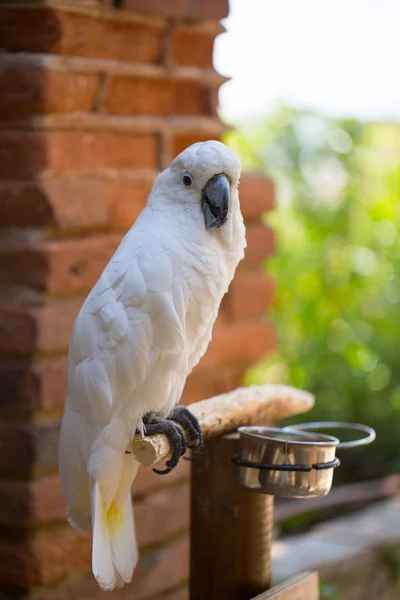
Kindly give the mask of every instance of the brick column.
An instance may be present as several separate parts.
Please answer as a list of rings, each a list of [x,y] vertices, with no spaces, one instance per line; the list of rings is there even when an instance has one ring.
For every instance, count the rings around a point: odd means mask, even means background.
[[[227,14],[226,0],[125,1],[126,10],[112,8],[112,3],[93,0],[4,2],[0,10],[0,319],[0,589],[5,598],[27,595],[42,600],[96,599],[104,596],[90,575],[91,533],[79,534],[66,524],[57,471],[57,443],[66,385],[66,357],[72,325],[81,304],[125,232],[141,211],[155,176],[175,154],[194,141],[219,138],[224,128],[216,116],[217,90],[224,79],[212,69],[213,38],[223,30],[218,20]],[[259,175],[243,175],[241,189],[242,204],[248,230],[248,253],[224,302],[210,349],[186,386],[184,400],[188,402],[233,388],[238,384],[245,369],[274,345],[271,326],[262,318],[273,291],[260,266],[273,247],[272,234],[260,224],[260,214],[273,206],[273,185]],[[136,522],[142,558],[132,585],[106,596],[110,598],[184,600],[188,569],[187,536],[188,521],[188,465],[184,463],[165,479],[143,470],[134,484]]]

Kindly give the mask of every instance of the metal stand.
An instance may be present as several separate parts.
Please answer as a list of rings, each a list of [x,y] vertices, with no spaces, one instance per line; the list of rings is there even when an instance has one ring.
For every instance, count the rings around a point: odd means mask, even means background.
[[[192,462],[191,502],[191,557],[190,600],[248,600],[270,588],[270,559],[273,525],[273,497],[249,491],[238,483],[232,457],[236,454],[239,436],[235,433],[207,441],[202,455]]]

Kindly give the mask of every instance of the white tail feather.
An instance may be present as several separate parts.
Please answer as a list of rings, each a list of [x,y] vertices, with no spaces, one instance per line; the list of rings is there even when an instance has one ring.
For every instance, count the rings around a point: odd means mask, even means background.
[[[138,550],[136,541],[131,496],[129,493],[122,508],[124,515],[124,522],[120,532],[111,529],[110,534],[113,562],[123,582],[127,583],[131,581],[133,572],[138,560]]]
[[[116,587],[117,583],[117,575],[113,564],[109,530],[107,518],[107,514],[102,503],[99,486],[95,483],[92,488],[92,548],[92,568],[94,576],[102,589],[106,590],[110,590]]]
[[[101,496],[99,484],[94,484],[92,490],[92,518],[93,536],[92,567],[94,576],[102,589],[111,590],[131,581],[132,575],[138,559],[138,550],[135,535],[132,505],[130,492],[124,502],[118,507],[114,501],[106,512]]]
[[[129,439],[126,424],[116,421],[109,423],[94,441],[95,433],[91,426],[80,419],[78,413],[65,408],[60,441],[60,470],[62,484],[68,507],[68,519],[71,525],[80,530],[85,530],[91,514],[92,528],[92,565],[93,573],[101,588],[105,590],[111,590],[131,581],[133,571],[138,559],[138,552],[135,533],[131,495],[131,486],[139,466],[132,454],[125,453],[125,448]]]
[[[136,541],[131,496],[131,486],[138,469],[138,464],[131,455],[127,454],[123,459],[123,466],[117,494],[110,504],[105,502],[102,495],[102,485],[95,482],[92,487],[92,524],[93,534],[92,567],[94,575],[102,589],[111,590],[131,581],[132,575],[138,559],[138,550]]]

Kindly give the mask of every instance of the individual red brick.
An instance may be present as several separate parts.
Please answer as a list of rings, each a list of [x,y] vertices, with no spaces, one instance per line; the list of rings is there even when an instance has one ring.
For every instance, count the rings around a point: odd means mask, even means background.
[[[32,546],[29,540],[25,539],[9,539],[3,534],[0,540],[0,585],[3,591],[11,587],[16,595],[22,597],[27,594],[27,584],[32,578],[39,579],[39,565]]]
[[[183,587],[188,576],[189,563],[188,558],[189,553],[188,542],[185,538],[174,542],[156,551],[141,555],[131,583],[120,589],[107,593],[107,597],[111,600],[144,600],[150,598],[163,598],[163,592],[177,588]],[[105,594],[101,590],[91,574],[82,579],[68,583],[59,585],[35,594],[35,600],[70,600],[75,597],[81,600],[101,600]],[[43,560],[49,559],[50,563],[57,562],[55,568],[60,572],[61,566],[57,569],[57,565],[60,561],[59,557],[43,555]],[[64,571],[68,567],[69,557],[65,555]],[[53,544],[57,546],[56,538],[53,538]],[[75,563],[75,557],[71,557],[71,562]],[[81,561],[81,568],[85,563]],[[181,594],[176,598],[182,598]],[[74,571],[70,567],[70,572]]]
[[[28,477],[35,473],[43,473],[53,471],[57,468],[58,460],[59,423],[45,423],[35,424],[12,421],[0,421],[0,472],[7,477]]]
[[[242,366],[243,370],[255,362],[274,347],[274,337],[272,325],[266,321],[260,320],[237,322],[227,325],[221,325],[217,324],[214,329],[213,338],[207,351],[204,357],[196,368],[195,372],[218,367],[226,367],[236,365]]]
[[[109,202],[108,195],[103,193],[106,187],[103,181],[94,179],[87,179],[64,178],[39,181],[0,181],[0,199],[1,225],[15,227],[30,227],[53,226],[61,229],[80,228],[92,223],[93,227],[102,226],[107,222],[109,211]]]
[[[38,335],[36,348],[38,352],[50,353],[66,349],[69,345],[72,328],[79,310],[82,304],[82,298],[63,300],[46,305],[42,308],[37,310],[37,323]]]
[[[0,515],[0,524],[18,527],[19,529],[28,527],[31,528],[40,523],[49,523],[59,521],[65,521],[66,517],[66,512],[65,501],[62,493],[58,476],[50,476],[37,481],[22,481],[0,480],[0,504],[2,508]]]
[[[167,16],[186,17],[194,20],[209,19],[219,20],[227,17],[229,8],[228,0],[122,0],[122,7],[139,12],[143,12],[153,14],[163,14]]]
[[[44,170],[57,173],[91,171],[100,172],[105,169],[157,168],[158,162],[158,145],[156,136],[146,135],[135,135],[122,132],[96,131],[69,131],[59,130],[35,131],[3,130],[0,134],[0,176],[10,179],[15,177],[32,175]]]
[[[264,314],[271,303],[274,290],[273,282],[261,271],[255,271],[253,272],[238,272],[233,280],[227,293],[222,302],[222,309],[230,318],[238,320],[242,319],[259,317]]]
[[[212,112],[210,102],[210,91],[203,83],[192,81],[178,81],[174,86],[174,114],[178,116],[203,115],[211,115]]]
[[[48,260],[45,252],[40,251],[40,247],[36,249],[34,244],[0,243],[0,284],[5,285],[24,285],[39,288],[43,288],[45,283],[49,277],[49,271]],[[12,263],[12,269],[9,268]]]
[[[40,399],[36,407],[43,411],[51,411],[55,414],[59,413],[61,407],[63,407],[67,388],[67,357],[60,357],[51,360],[33,364],[32,371],[39,381]]]
[[[208,90],[203,84],[193,81],[174,81],[170,79],[147,79],[135,77],[126,77],[118,76],[111,80],[105,105],[105,109],[112,114],[123,114],[164,116],[173,115],[197,115],[209,113]]]
[[[140,12],[158,15],[177,16],[183,16],[187,14],[187,0],[152,0],[148,1],[144,0],[121,0],[122,8],[131,10],[136,12]]]
[[[134,505],[136,529],[139,547],[143,548],[162,543],[174,536],[187,530],[189,525],[189,482],[181,484],[150,495],[141,502],[136,502]]]
[[[0,114],[1,118],[21,116],[38,113],[61,113],[88,112],[92,110],[99,82],[99,74],[70,73],[23,66],[5,66],[0,69],[0,88],[2,92],[0,99]]]
[[[247,247],[245,251],[245,258],[239,265],[239,271],[245,269],[253,269],[259,267],[264,262],[266,258],[274,253],[275,247],[274,236],[272,230],[258,223],[251,223],[246,226]]]
[[[186,405],[206,399],[216,395],[234,390],[241,384],[243,373],[243,367],[240,365],[235,365],[231,367],[228,366],[221,369],[217,367],[206,371],[199,369],[199,372],[196,371],[189,377],[184,389],[181,403]]]
[[[29,486],[30,505],[28,510],[29,514],[29,523],[36,526],[40,523],[50,523],[60,521],[66,521],[66,506],[64,497],[61,488],[60,479],[58,475],[52,475],[36,481],[28,482],[14,482],[17,484]]]
[[[174,28],[172,35],[172,59],[176,65],[183,66],[197,66],[205,68],[212,68],[213,64],[213,47],[216,34],[202,31],[192,27],[178,26]]]
[[[153,183],[151,172],[146,179],[105,179],[81,177],[64,177],[50,178],[39,181],[0,181],[0,217],[1,226],[22,227],[50,227],[54,232],[66,230],[104,229],[127,230],[134,222],[145,205]]]
[[[88,291],[96,282],[121,240],[120,235],[106,235],[76,240],[32,243],[0,243],[0,284],[9,284],[32,287],[44,292],[57,293],[79,291]],[[9,269],[9,264],[13,264],[13,270]]]
[[[240,194],[240,201],[242,213],[245,219],[249,221],[258,219],[265,212],[273,209],[275,204],[275,192],[274,183],[261,173],[246,172],[242,173],[240,186],[239,190]]]
[[[0,352],[6,353],[10,355],[35,353],[51,353],[64,351],[68,348],[73,325],[82,303],[82,299],[71,299],[54,302],[44,306],[32,308],[4,306],[0,308]]]
[[[0,524],[22,528],[32,527],[40,523],[48,523],[56,521],[64,521],[66,513],[65,502],[61,490],[60,482],[58,476],[51,476],[43,478],[38,481],[26,481],[0,480],[0,504],[2,508],[0,515]]]
[[[50,268],[50,277],[48,283],[48,291],[55,293],[61,292],[83,291],[90,289],[97,281],[108,262],[114,253],[121,240],[120,234],[82,239],[60,242],[50,242],[46,251],[48,255]]]
[[[134,223],[142,210],[145,206],[154,182],[151,179],[140,181],[119,180],[109,184],[110,192],[110,200],[111,210],[110,219],[113,229],[118,230],[127,231]]]
[[[41,132],[11,131],[0,131],[0,177],[9,178],[16,176],[34,174],[44,169],[47,163],[45,135]]]
[[[195,143],[205,141],[212,139],[219,140],[220,136],[220,133],[216,133],[212,135],[208,132],[197,131],[199,132],[176,134],[173,139],[172,150],[173,155],[171,156],[171,160],[189,146]]]
[[[229,12],[229,0],[187,0],[187,4],[189,9],[189,16],[194,19],[200,20],[205,19],[211,19],[220,20],[226,18]]]
[[[147,468],[140,466],[138,473],[133,483],[132,492],[135,499],[140,499],[149,494],[169,487],[182,482],[188,479],[190,472],[190,463],[181,460],[176,468],[166,477],[161,477],[153,472],[151,468]]]
[[[135,77],[128,77],[118,76],[111,79],[105,104],[106,111],[112,114],[161,115],[172,114],[174,105],[173,90],[172,81],[167,79],[146,79]]]
[[[5,538],[0,541],[0,581],[2,585],[25,586],[33,586],[46,585],[60,580],[70,576],[75,572],[85,572],[89,568],[91,553],[91,534],[90,530],[84,533],[78,532],[67,524],[46,532],[40,532],[25,538],[13,540]]]
[[[165,595],[166,596],[163,595],[161,600],[189,600],[189,589],[186,585],[185,587],[179,589]]]
[[[15,415],[28,415],[33,411],[52,411],[57,413],[62,409],[65,399],[67,379],[67,357],[63,357],[32,364],[18,363],[0,363],[0,395],[2,399],[2,406],[0,414]]]
[[[15,7],[0,10],[0,45],[2,49],[13,52],[29,52],[61,54],[65,55],[146,63],[156,63],[161,62],[164,34],[164,27],[153,23],[136,22],[131,19],[109,19],[102,15],[87,15],[77,12],[71,12],[42,7]]]
[[[0,307],[0,351],[4,352],[8,352],[12,355],[19,352],[26,353],[31,352],[35,346],[37,334],[37,320],[35,311],[28,311],[24,309],[9,307]]]

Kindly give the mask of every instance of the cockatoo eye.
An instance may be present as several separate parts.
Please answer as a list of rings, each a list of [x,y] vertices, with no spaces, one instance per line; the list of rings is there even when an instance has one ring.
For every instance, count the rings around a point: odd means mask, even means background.
[[[182,178],[182,180],[183,184],[187,187],[189,187],[193,184],[193,180],[191,176],[188,174],[184,174]]]

